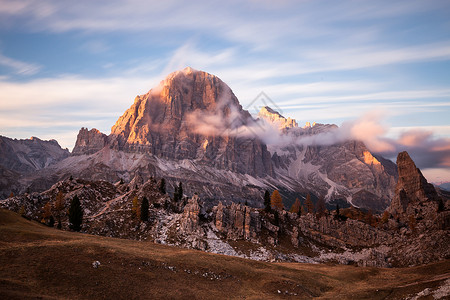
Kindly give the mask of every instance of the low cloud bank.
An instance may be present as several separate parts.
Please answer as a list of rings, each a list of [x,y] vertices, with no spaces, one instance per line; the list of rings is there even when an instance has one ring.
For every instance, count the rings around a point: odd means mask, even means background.
[[[298,128],[285,133],[278,129],[278,124],[274,124],[262,119],[255,120],[249,115],[243,112],[229,101],[230,97],[221,97],[215,110],[211,112],[195,111],[187,116],[187,122],[196,133],[211,136],[227,136],[253,138],[257,138],[269,145],[281,148],[289,145],[310,146],[327,146],[351,140],[363,141],[370,151],[391,159],[395,159],[398,152],[407,150],[419,168],[450,168],[450,138],[439,138],[434,136],[432,132],[418,129],[405,131],[396,138],[390,138],[386,136],[389,129],[383,122],[383,112],[379,111],[368,113],[357,119],[345,122],[339,127],[330,125],[326,130],[320,131],[312,130],[316,134],[308,134],[308,129]]]

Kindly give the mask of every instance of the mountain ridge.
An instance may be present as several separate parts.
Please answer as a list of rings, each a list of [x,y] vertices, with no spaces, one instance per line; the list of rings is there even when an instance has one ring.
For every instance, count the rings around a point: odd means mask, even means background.
[[[98,179],[131,181],[135,177],[168,177],[170,190],[179,180],[187,183],[186,191],[190,193],[198,192],[201,196],[214,202],[221,201],[248,202],[257,207],[262,207],[261,190],[285,189],[286,206],[290,206],[296,197],[302,198],[309,192],[319,197],[325,197],[328,202],[340,199],[359,207],[381,211],[388,206],[393,195],[396,179],[395,164],[372,154],[362,142],[350,141],[329,145],[305,145],[296,143],[304,138],[314,139],[323,134],[331,134],[338,126],[330,124],[316,124],[300,128],[295,120],[284,117],[269,107],[265,108],[266,118],[255,119],[243,108],[230,88],[216,76],[189,68],[170,74],[157,86],[145,94],[136,97],[131,105],[111,128],[111,133],[107,135],[95,129],[81,128],[74,148],[69,158],[62,159],[34,174],[21,179],[21,185],[41,190],[50,187],[55,181],[74,176]],[[271,138],[282,140],[282,145],[270,143]],[[280,131],[279,122],[284,124]]]

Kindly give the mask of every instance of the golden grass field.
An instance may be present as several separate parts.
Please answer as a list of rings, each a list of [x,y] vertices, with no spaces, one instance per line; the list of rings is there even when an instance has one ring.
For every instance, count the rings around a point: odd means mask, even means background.
[[[314,298],[323,299],[400,299],[417,293],[427,288],[438,288],[450,275],[450,261],[446,261],[418,267],[385,269],[323,264],[275,263],[260,262],[191,250],[176,248],[152,243],[102,237],[58,230],[27,220],[12,212],[0,208],[0,299],[272,299],[281,298],[304,299]],[[100,261],[101,265],[97,269],[92,266],[93,261]]]

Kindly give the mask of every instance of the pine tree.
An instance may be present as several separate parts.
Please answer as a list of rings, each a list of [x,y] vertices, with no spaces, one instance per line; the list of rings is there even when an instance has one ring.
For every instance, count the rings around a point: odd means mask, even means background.
[[[272,193],[271,198],[271,207],[278,210],[283,210],[284,208],[281,196],[278,191],[279,190],[276,190]]]
[[[42,218],[43,223],[46,223],[44,224],[49,225],[49,222],[51,215],[52,217],[51,206],[50,202],[48,202],[44,205],[43,209]]]
[[[54,215],[51,215],[48,222],[48,226],[50,227],[54,227],[55,220],[53,216]]]
[[[266,212],[270,212],[271,210],[271,199],[270,194],[268,190],[266,190],[264,196],[264,202],[265,210]]]
[[[134,218],[138,218],[139,220],[140,216],[139,203],[138,198],[139,197],[135,196],[132,201],[132,217]]]
[[[25,207],[26,206],[22,205],[19,211],[19,213],[22,217],[26,217],[25,216],[26,211],[25,213]]]
[[[311,195],[308,193],[306,197],[305,203],[307,212],[308,214],[310,213],[314,213],[314,206],[312,201],[311,200]]]
[[[438,207],[437,212],[441,212],[445,210],[445,206],[443,201],[442,198],[439,198]]]
[[[179,198],[178,200],[179,196],[178,187],[176,186],[175,185],[174,190],[173,201],[176,202],[180,201],[179,200]]]
[[[121,185],[124,184],[124,181],[122,177],[120,180],[120,183]]]
[[[302,205],[301,204],[300,209],[298,213],[299,217],[301,215],[305,215],[306,213],[305,207]]]
[[[149,209],[149,203],[147,198],[145,196],[142,201],[141,206],[140,217],[141,221],[148,221]]]
[[[183,196],[183,191],[182,184],[183,183],[179,182],[178,191],[178,201],[182,200]]]
[[[166,194],[166,183],[164,178],[162,178],[160,182],[159,189],[159,190],[161,194]]]
[[[274,213],[274,225],[279,226],[279,215],[278,210],[275,210]]]
[[[296,198],[296,199],[292,206],[291,207],[290,212],[292,213],[299,214],[299,211],[301,215],[301,204],[298,198]]]
[[[77,195],[75,195],[72,200],[70,205],[69,212],[69,228],[75,231],[79,231],[81,230],[81,226],[83,219],[83,212],[79,199]]]
[[[339,204],[336,204],[336,216],[339,217],[340,215],[340,209]]]

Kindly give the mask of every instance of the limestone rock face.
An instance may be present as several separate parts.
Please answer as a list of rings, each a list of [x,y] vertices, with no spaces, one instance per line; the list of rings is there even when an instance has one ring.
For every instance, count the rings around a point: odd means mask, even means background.
[[[376,211],[383,211],[389,205],[394,193],[397,176],[395,164],[388,160],[373,155],[362,142],[354,141],[348,141],[328,146],[301,145],[270,149],[274,154],[272,158],[277,173],[294,178],[304,190],[323,196],[328,202],[338,198],[345,199],[355,206]],[[322,132],[331,132],[336,128],[321,124],[317,124],[313,127],[307,128],[297,128],[290,133],[300,137],[311,137]]]
[[[405,151],[398,154],[397,161],[398,171],[399,177],[395,192],[395,195],[387,211],[401,220],[405,222],[411,217],[429,220],[433,220],[437,217],[438,203],[440,199],[433,185],[428,183],[407,152]]]
[[[261,230],[261,220],[258,211],[247,206],[233,203],[229,207],[225,207],[221,202],[215,208],[215,225],[218,231],[226,236],[230,240],[246,239],[247,240],[255,239]]]
[[[187,68],[183,70],[172,73],[155,88],[151,90],[145,95],[137,96],[133,104],[118,120],[111,130],[112,147],[121,150],[135,152],[149,152],[161,158],[178,160],[189,159],[201,162],[222,169],[230,170],[235,172],[259,176],[273,175],[272,166],[266,145],[256,138],[237,138],[232,131],[252,120],[249,113],[243,110],[236,97],[228,86],[217,77],[207,73]]]
[[[80,129],[78,134],[76,143],[74,148],[72,152],[72,155],[92,154],[97,152],[105,146],[107,142],[107,135],[103,134],[98,130],[94,128],[90,130],[84,127]]]
[[[187,204],[184,209],[180,224],[181,226],[181,230],[185,233],[191,233],[189,234],[201,232],[200,231],[201,229],[199,221],[200,206],[198,201],[199,199],[197,195],[194,195],[193,197],[189,199]]]
[[[271,108],[267,106],[263,106],[265,107],[262,107],[257,116],[277,125],[280,129],[285,129],[289,128],[298,127],[298,124],[295,119],[291,119],[290,117],[286,118],[276,111]]]
[[[374,227],[359,221],[349,219],[345,222],[339,221],[332,217],[327,217],[317,218],[311,214],[299,218],[299,228],[304,234],[320,242],[326,241],[327,244],[338,247],[353,246],[361,246],[368,247],[389,242],[392,238],[391,234],[387,232],[378,230]]]

